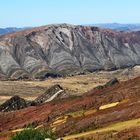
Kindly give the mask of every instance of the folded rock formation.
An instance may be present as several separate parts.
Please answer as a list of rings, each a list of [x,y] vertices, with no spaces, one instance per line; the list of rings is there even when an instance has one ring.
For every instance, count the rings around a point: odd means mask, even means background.
[[[98,70],[112,70],[117,69],[134,66],[140,64],[140,32],[119,32],[106,29],[102,29],[95,27],[67,25],[68,24],[62,24],[58,25],[51,25],[34,28],[16,32],[1,36],[0,37],[0,78],[20,79],[27,78],[39,78],[56,77],[66,75],[70,75],[77,74],[85,72],[92,72]]]
[[[19,97],[20,96],[14,96],[8,100],[0,106],[0,112],[5,112],[17,110],[27,107],[27,103],[24,99]]]
[[[13,111],[25,108],[31,106],[36,106],[46,102],[50,102],[50,101],[62,98],[65,98],[70,97],[70,94],[66,93],[60,85],[54,85],[50,87],[46,90],[46,92],[39,96],[34,100],[32,101],[28,101],[18,96],[14,96],[12,97],[1,105],[0,106],[0,112],[6,112]]]

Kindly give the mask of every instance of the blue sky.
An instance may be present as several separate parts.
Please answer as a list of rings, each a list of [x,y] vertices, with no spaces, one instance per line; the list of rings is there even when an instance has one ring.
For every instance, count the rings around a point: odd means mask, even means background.
[[[140,23],[140,0],[0,0],[0,27],[9,27],[13,26],[14,27],[33,26],[37,26],[49,24],[54,23],[60,23],[81,24],[85,24],[106,23]]]

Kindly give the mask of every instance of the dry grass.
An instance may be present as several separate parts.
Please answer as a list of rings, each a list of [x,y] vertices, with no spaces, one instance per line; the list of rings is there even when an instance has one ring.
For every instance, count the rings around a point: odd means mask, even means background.
[[[100,106],[99,109],[100,110],[108,109],[109,108],[114,107],[121,104],[127,103],[129,100],[130,99],[126,99],[119,102],[116,102],[104,105]]]
[[[97,109],[91,109],[84,112],[84,114],[85,116],[93,114],[97,112]]]
[[[72,112],[67,114],[67,115],[72,117],[75,118],[80,117],[84,115],[84,110],[79,110],[81,111]]]
[[[55,84],[59,84],[68,92],[72,94],[81,94],[90,90],[95,87],[99,85],[103,85],[104,84],[111,79],[115,77],[116,77],[121,80],[127,80],[131,77],[127,76],[123,76],[118,72],[98,72],[100,73],[95,73],[84,75],[79,75],[71,77],[59,78],[55,79],[51,79],[51,78],[45,81],[0,81],[0,104],[14,95],[18,95],[26,99],[30,100],[34,99],[39,95],[45,92],[46,89],[51,86]],[[132,76],[131,78],[133,78]]]
[[[53,125],[56,125],[61,124],[65,122],[66,122],[66,121],[68,117],[66,116],[63,117],[58,119],[53,122]]]
[[[103,110],[109,108],[117,106],[119,103],[120,102],[114,102],[116,103],[112,103],[104,105],[99,107],[99,110]]]
[[[77,134],[67,136],[62,139],[66,140],[71,140],[82,137],[90,135],[97,133],[105,132],[112,131],[119,131],[130,128],[135,127],[136,127],[140,126],[140,118],[137,119],[131,120],[130,120],[122,122],[121,122],[107,126],[108,127],[101,128],[94,130],[90,131]]]
[[[106,78],[101,79],[99,78],[93,76],[95,75],[90,74],[86,75],[76,76],[70,77],[53,79],[49,79],[45,81],[0,81],[0,103],[1,103],[8,99],[12,96],[14,95],[18,95],[26,99],[30,100],[34,99],[39,95],[45,92],[46,89],[51,86],[55,84],[59,84],[68,92],[72,94],[78,94],[83,93],[89,90],[98,85],[100,85],[105,83],[109,80]]]

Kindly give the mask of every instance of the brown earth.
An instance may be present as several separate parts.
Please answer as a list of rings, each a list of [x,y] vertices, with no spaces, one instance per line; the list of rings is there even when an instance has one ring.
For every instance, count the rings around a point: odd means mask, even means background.
[[[82,138],[77,138],[77,140],[139,140],[140,138],[140,132],[139,134],[140,130],[140,127],[132,127],[134,128],[125,129],[118,132],[119,131],[113,131],[98,133],[86,136]]]
[[[58,132],[60,136],[82,132],[83,132],[100,128],[119,122],[140,118],[140,77],[116,84],[110,87],[106,87],[103,89],[94,89],[89,92],[85,93],[85,96],[82,96],[64,99],[53,101],[49,103],[45,103],[39,106],[31,107],[17,111],[13,112],[4,113],[0,113],[0,130],[3,132],[8,132],[6,131],[22,128],[30,124],[37,126],[42,125],[42,128],[52,124],[59,117],[65,116],[68,117],[64,122],[57,125],[55,127],[56,132]],[[74,117],[70,114],[74,112],[78,112],[81,111],[87,111],[89,112],[77,117]],[[118,104],[113,107],[101,109],[103,105],[111,104],[117,102]],[[89,111],[91,110],[96,110],[91,113]],[[2,138],[2,132],[1,135]]]

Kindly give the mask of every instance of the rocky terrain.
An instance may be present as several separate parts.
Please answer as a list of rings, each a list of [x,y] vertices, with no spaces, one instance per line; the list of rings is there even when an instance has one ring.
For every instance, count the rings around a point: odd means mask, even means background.
[[[116,78],[112,80],[103,86],[103,88],[95,88],[88,92],[84,94],[84,96],[71,97],[63,99],[52,101],[35,106],[28,107],[17,111],[9,112],[0,112],[0,132],[1,130],[0,137],[2,139],[7,138],[15,133],[15,132],[20,131],[25,127],[31,124],[37,129],[41,129],[45,127],[51,128],[58,133],[59,137],[63,137],[64,140],[81,139],[93,139],[97,140],[100,139],[102,140],[107,139],[112,140],[120,138],[121,140],[128,139],[140,138],[139,132],[140,124],[139,125],[140,117],[140,77],[136,77],[138,78],[133,79],[123,82],[118,82]]]
[[[10,111],[17,110],[24,108],[28,106],[26,102],[23,98],[21,98],[18,96],[13,96],[13,97],[5,102],[1,105],[0,106],[0,112],[6,112]]]
[[[31,106],[36,106],[46,102],[49,102],[53,100],[57,100],[59,99],[66,98],[70,97],[70,94],[66,93],[64,89],[59,85],[55,85],[51,87],[46,90],[45,93],[44,93],[39,96],[34,100],[26,100],[18,96],[16,96],[16,95],[7,100],[2,104],[0,106],[0,112],[6,112],[18,110]]]
[[[58,25],[51,25],[34,28],[16,32],[1,36],[0,37],[0,79],[44,79],[50,77],[58,77],[67,75],[71,75],[80,74],[101,70],[111,70],[123,68],[130,67],[140,64],[140,32],[119,32],[106,29],[101,29],[96,27],[86,26],[77,26],[65,24]]]
[[[50,101],[58,99],[65,98],[69,97],[71,95],[69,93],[65,93],[67,92],[59,85],[55,85],[51,87],[45,91],[45,93],[37,97],[33,102],[34,103],[36,104],[34,105],[38,105],[46,102],[50,102]]]
[[[0,112],[4,112],[13,111],[25,108],[31,106],[35,106],[39,105],[43,103],[49,102],[54,100],[58,100],[64,98],[76,97],[76,95],[71,95],[64,90],[60,85],[55,85],[51,87],[46,90],[45,93],[44,93],[39,96],[34,100],[29,101],[28,99],[28,101],[18,96],[16,96],[16,95],[7,100],[1,105],[0,106]],[[98,86],[95,88],[93,89],[102,89],[113,85],[119,83],[119,81],[115,78],[111,80],[104,85]],[[86,93],[84,96],[87,95]]]
[[[86,92],[96,87],[104,85],[107,82],[112,79],[116,78],[116,76],[119,81],[124,81],[135,78],[136,77],[140,75],[140,66],[135,66],[135,67],[123,69],[121,69],[113,71],[101,71],[97,72],[89,73],[85,75],[79,75],[63,77],[55,78],[50,78],[46,80],[35,80],[33,81],[29,80],[5,81],[0,81],[0,104],[4,103],[4,102],[12,97],[17,95],[20,97],[25,99],[26,100],[34,100],[39,96],[43,95],[47,90],[49,88],[54,86],[55,85],[59,85],[64,88],[63,89],[65,92],[64,96],[68,95],[82,95]]]

